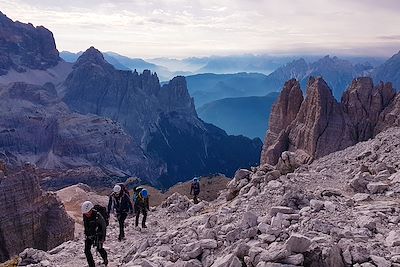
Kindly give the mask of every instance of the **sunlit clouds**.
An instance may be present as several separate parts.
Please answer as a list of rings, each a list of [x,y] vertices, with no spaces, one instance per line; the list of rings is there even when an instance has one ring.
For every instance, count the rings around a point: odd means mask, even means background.
[[[342,0],[222,0],[218,1],[204,0],[191,1],[179,0],[138,1],[116,0],[63,1],[49,0],[0,0],[0,10],[12,19],[46,26],[54,33],[59,50],[79,51],[93,45],[103,51],[113,51],[130,56],[141,57],[177,57],[240,54],[244,53],[293,54],[293,53],[379,55],[388,56],[400,50],[400,2],[396,0],[354,0],[350,1]]]

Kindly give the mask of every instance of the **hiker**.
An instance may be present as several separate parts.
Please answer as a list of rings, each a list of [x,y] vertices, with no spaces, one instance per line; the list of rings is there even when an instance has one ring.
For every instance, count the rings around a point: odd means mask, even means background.
[[[109,196],[108,211],[109,213],[114,211],[116,212],[116,216],[119,224],[119,234],[118,241],[120,241],[125,238],[124,225],[125,220],[128,216],[128,212],[133,213],[133,209],[132,204],[129,197],[127,193],[122,190],[121,186],[117,184],[118,185],[115,185],[113,189],[113,193]]]
[[[194,204],[198,204],[199,203],[198,198],[198,196],[200,192],[200,186],[199,179],[196,177],[194,177],[191,186],[190,195],[194,194],[193,195],[193,198]]]
[[[135,214],[136,214],[135,226],[138,227],[140,213],[144,214],[143,215],[142,222],[142,228],[147,228],[146,223],[147,215],[147,211],[149,211],[149,198],[148,193],[146,189],[142,187],[136,187],[135,185],[134,190],[134,195],[133,197]]]
[[[84,252],[87,259],[88,265],[90,267],[95,267],[95,263],[91,251],[91,247],[95,246],[97,250],[100,254],[103,260],[104,265],[107,266],[108,264],[107,253],[103,247],[106,235],[106,223],[104,218],[99,212],[94,209],[93,203],[89,201],[86,201],[82,204],[81,209],[83,216],[85,240],[85,248]]]

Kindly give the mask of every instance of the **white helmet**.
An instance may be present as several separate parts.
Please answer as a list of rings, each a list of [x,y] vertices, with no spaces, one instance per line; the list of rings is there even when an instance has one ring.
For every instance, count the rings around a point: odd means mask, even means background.
[[[81,209],[82,213],[84,214],[90,212],[94,206],[94,204],[93,203],[89,201],[86,201],[82,204]]]
[[[118,193],[121,191],[121,186],[119,185],[115,185],[113,189],[113,192]]]

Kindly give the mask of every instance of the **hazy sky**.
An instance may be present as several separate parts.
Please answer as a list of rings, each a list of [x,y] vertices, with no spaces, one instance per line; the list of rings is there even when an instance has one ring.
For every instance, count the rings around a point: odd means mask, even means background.
[[[0,10],[12,19],[45,26],[53,32],[59,50],[80,51],[92,45],[103,51],[113,51],[133,57],[179,57],[213,55],[223,55],[247,53],[292,53],[380,55],[389,56],[397,52],[400,48],[400,0],[217,0],[146,0],[140,1],[130,0],[0,0]]]

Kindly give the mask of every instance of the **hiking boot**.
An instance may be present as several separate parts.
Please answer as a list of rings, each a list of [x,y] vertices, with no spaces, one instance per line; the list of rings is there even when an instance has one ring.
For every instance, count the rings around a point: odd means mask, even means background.
[[[105,265],[103,266],[108,266],[108,259],[105,259],[103,263]]]
[[[142,228],[147,228],[147,226],[146,225],[142,225]]]

